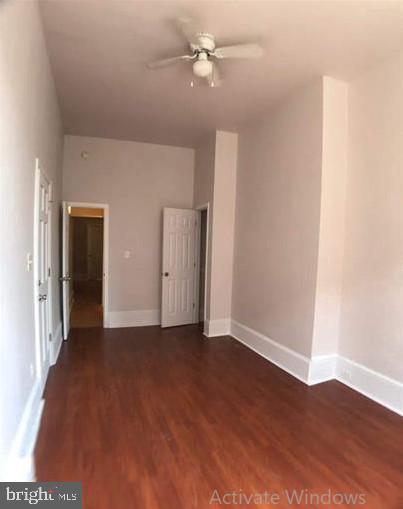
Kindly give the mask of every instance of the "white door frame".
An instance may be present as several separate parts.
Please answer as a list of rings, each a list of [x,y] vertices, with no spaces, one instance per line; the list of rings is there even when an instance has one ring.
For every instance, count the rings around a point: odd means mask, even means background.
[[[103,327],[108,329],[109,325],[109,298],[108,300],[109,292],[109,204],[89,202],[76,202],[66,201],[67,207],[90,208],[103,209],[104,213],[103,220],[103,278],[102,291],[103,313]]]
[[[208,202],[200,206],[196,207],[197,217],[196,242],[196,262],[195,285],[195,291],[194,300],[195,304],[194,315],[194,323],[199,323],[200,293],[200,257],[201,235],[201,211],[207,210],[206,227],[206,245],[205,268],[205,281],[204,304],[204,323],[207,319],[206,315],[207,311],[207,292],[208,270],[208,259],[210,235],[209,215],[210,203]]]
[[[38,157],[35,161],[34,205],[33,258],[33,282],[34,286],[33,291],[34,304],[35,334],[36,362],[36,375],[42,385],[44,384],[50,364],[50,339],[54,340],[53,327],[53,291],[52,287],[53,283],[52,272],[52,214],[53,192],[52,184],[41,166]],[[38,293],[39,265],[40,263],[38,246],[39,238],[39,218],[40,194],[39,196],[41,174],[48,183],[48,204],[49,208],[48,215],[48,224],[47,247],[48,265],[47,270],[49,270],[48,279],[47,298],[44,305],[47,305],[47,330],[46,339],[47,363],[44,374],[41,359],[41,334],[39,328],[39,308]]]

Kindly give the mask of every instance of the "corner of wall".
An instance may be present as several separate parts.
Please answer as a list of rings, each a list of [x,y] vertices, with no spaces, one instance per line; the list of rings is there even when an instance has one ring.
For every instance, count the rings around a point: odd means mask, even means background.
[[[347,126],[347,83],[324,76],[322,82],[322,163],[319,236],[318,243],[317,273],[311,354],[312,358],[323,355],[327,356],[337,354],[338,346],[342,291],[344,250],[346,193],[347,165]]]
[[[232,303],[232,290],[234,247],[235,214],[237,160],[237,152],[238,134],[224,131],[216,131],[216,136],[214,170],[214,178],[213,217],[211,237],[212,241],[211,266],[210,318],[211,323],[226,321],[229,325]]]

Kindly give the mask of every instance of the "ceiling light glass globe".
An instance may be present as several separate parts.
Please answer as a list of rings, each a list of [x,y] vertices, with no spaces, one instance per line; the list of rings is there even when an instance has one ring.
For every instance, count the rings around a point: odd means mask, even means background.
[[[212,69],[213,67],[212,62],[206,59],[199,59],[194,62],[193,66],[193,70],[194,74],[200,77],[206,77],[212,73]]]

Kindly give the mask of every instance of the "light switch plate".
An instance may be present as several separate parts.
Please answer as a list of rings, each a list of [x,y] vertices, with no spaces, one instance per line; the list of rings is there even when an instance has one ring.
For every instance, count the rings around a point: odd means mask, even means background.
[[[27,272],[30,272],[31,270],[32,264],[33,262],[32,255],[31,253],[27,253],[26,260],[26,266]]]

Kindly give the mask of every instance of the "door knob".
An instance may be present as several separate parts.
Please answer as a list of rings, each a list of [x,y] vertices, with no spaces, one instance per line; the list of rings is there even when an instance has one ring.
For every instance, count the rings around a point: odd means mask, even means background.
[[[169,276],[169,272],[163,272],[161,275],[164,277],[168,277]]]
[[[39,298],[37,299],[41,302],[42,301],[46,301],[47,299],[47,295],[45,294],[39,294]]]

